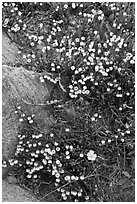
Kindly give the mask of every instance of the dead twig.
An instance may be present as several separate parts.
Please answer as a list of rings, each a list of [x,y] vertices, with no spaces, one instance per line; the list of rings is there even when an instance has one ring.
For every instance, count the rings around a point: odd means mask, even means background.
[[[66,91],[62,85],[61,82],[61,78],[59,73],[58,82],[60,87],[65,93]]]
[[[27,102],[26,100],[22,99],[21,99],[25,104],[35,106],[47,106],[51,105],[56,104],[62,101],[63,100],[59,100],[51,101],[52,102],[46,101],[45,105],[44,103],[38,103],[38,104]]]
[[[60,187],[59,187],[48,193],[38,200],[38,202],[39,202],[48,196],[55,192],[59,189],[68,185],[69,184],[71,183],[69,182],[65,184]]]

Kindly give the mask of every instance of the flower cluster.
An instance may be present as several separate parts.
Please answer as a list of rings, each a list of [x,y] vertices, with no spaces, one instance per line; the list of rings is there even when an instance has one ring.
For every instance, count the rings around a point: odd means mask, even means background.
[[[25,122],[25,127],[21,128],[17,136],[18,138],[18,142],[15,153],[15,156],[7,161],[3,161],[3,167],[10,166],[13,170],[16,176],[20,183],[25,184],[28,188],[32,189],[41,185],[44,183],[53,183],[56,188],[57,186],[57,191],[60,192],[61,197],[60,199],[64,200],[68,199],[81,201],[82,200],[87,199],[87,194],[84,189],[86,185],[84,181],[86,178],[86,168],[84,171],[84,164],[93,161],[97,160],[97,155],[91,150],[89,150],[90,146],[91,146],[88,141],[84,142],[82,138],[79,142],[76,137],[72,138],[73,142],[68,140],[70,133],[70,128],[64,128],[62,134],[65,132],[64,139],[68,139],[67,143],[63,142],[64,141],[56,138],[61,136],[53,129],[46,135],[42,133],[36,128],[36,124],[34,120],[34,116],[27,116],[22,110],[21,106],[17,106],[15,113],[18,114],[19,122],[24,126]],[[78,185],[79,181],[83,183],[83,187]],[[92,164],[90,168],[93,172]],[[31,122],[29,122],[33,120],[34,124]],[[23,180],[21,179],[23,174]],[[83,151],[81,151],[83,146]]]
[[[90,108],[90,105],[87,106],[85,102],[81,100],[81,106],[84,107],[82,112],[83,118],[80,118],[81,110],[77,110],[75,122],[68,126],[69,122],[67,116],[66,125],[64,123],[63,116],[63,112],[57,113],[61,115],[56,116],[59,121],[52,126],[48,134],[40,132],[34,119],[34,115],[29,116],[24,113],[21,106],[17,106],[15,113],[18,115],[19,121],[23,125],[18,134],[18,142],[14,157],[9,159],[7,162],[3,160],[3,167],[10,166],[20,183],[33,190],[38,187],[38,191],[42,184],[45,184],[45,188],[50,182],[59,194],[59,199],[62,201],[91,201],[91,199],[96,202],[96,198],[93,199],[91,192],[94,192],[94,195],[97,196],[96,187],[95,188],[96,178],[95,169],[99,167],[98,171],[102,172],[102,161],[106,159],[111,163],[115,162],[116,157],[115,157],[117,146],[117,142],[121,145],[126,142],[121,137],[110,135],[112,134],[108,129],[104,132],[101,117],[102,119],[101,113],[98,115],[99,111],[94,113],[90,112],[91,115],[84,125],[83,120],[88,116],[84,115]],[[90,184],[90,180],[95,173],[95,179],[91,188]],[[97,124],[99,130],[97,136],[94,129]],[[130,134],[128,123],[126,126],[127,130],[127,134]],[[33,123],[29,122],[33,119]],[[122,131],[118,129],[120,134]]]
[[[18,137],[18,143],[14,158],[2,163],[5,168],[8,165],[19,171],[18,179],[28,187],[34,190],[35,185],[38,189],[43,184],[51,184],[59,194],[59,201],[107,201],[109,196],[105,196],[105,188],[109,186],[111,181],[111,176],[116,174],[116,182],[122,170],[131,165],[131,159],[130,155],[134,152],[134,133],[135,65],[135,46],[134,3],[89,2],[47,3],[23,3],[3,3],[3,27],[8,30],[9,36],[12,32],[11,38],[21,47],[19,54],[23,60],[23,66],[27,69],[38,72],[40,82],[45,83],[50,82],[54,84],[54,89],[50,100],[44,104],[53,106],[55,122],[50,126],[48,134],[41,132],[37,126],[34,115],[28,115],[22,112],[21,106],[18,106],[15,112],[18,116],[21,128]]]
[[[52,10],[45,24],[45,19],[38,15],[30,21],[27,17],[20,26],[16,35],[17,39],[21,37],[23,49],[21,52],[26,68],[36,70],[40,72],[45,69],[49,72],[56,74],[54,78],[45,75],[40,77],[40,81],[44,82],[49,79],[53,83],[57,83],[57,75],[60,74],[62,80],[67,75],[68,79],[63,81],[62,90],[68,91],[68,96],[72,99],[76,99],[82,96],[88,99],[94,96],[101,100],[100,95],[106,98],[106,91],[110,95],[114,95],[114,90],[112,86],[111,87],[107,84],[114,84],[113,80],[117,79],[117,76],[123,77],[125,70],[120,67],[127,67],[129,63],[134,68],[134,52],[132,44],[128,44],[134,37],[134,22],[130,14],[132,8],[132,4],[129,4],[129,11],[125,12],[125,5],[121,3],[84,3],[86,4],[78,3],[72,3],[64,4],[62,3],[55,6],[54,13]],[[47,4],[31,3],[26,4],[4,3],[3,6],[3,13],[12,16],[13,22],[10,19],[10,24],[6,24],[7,18],[3,14],[3,25],[13,31],[14,29],[13,24],[18,29],[18,24],[13,21],[21,21],[20,16],[24,15],[23,10],[27,5],[30,9],[30,15],[35,7],[44,11],[39,7],[43,6],[45,10]],[[117,101],[117,98],[123,98],[122,88],[118,87],[118,94],[116,91],[116,98],[113,100]],[[70,13],[72,14],[69,22],[66,22]],[[47,19],[48,12],[45,17]],[[50,9],[48,5],[47,10]],[[38,32],[35,28],[36,28],[40,31]],[[132,31],[132,35],[129,35]]]

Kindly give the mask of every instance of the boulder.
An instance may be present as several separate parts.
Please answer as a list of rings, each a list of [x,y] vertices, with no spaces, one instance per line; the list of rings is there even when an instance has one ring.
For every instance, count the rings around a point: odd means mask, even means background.
[[[44,105],[39,105],[45,103],[49,99],[51,88],[52,90],[51,84],[41,83],[39,79],[39,75],[31,71],[28,71],[22,67],[16,67],[16,63],[20,62],[22,60],[18,56],[18,49],[16,45],[10,41],[7,35],[3,32],[2,45],[2,65],[3,63],[2,70],[2,155],[3,159],[9,159],[14,154],[17,142],[18,126],[19,128],[20,123],[17,116],[15,112],[17,106],[21,106],[24,113],[30,116],[30,115],[35,114],[34,119],[37,123],[38,120],[39,125],[45,133],[48,129],[48,124],[53,120],[49,116],[48,112]],[[16,183],[12,183],[13,179],[10,179],[10,183],[7,181],[8,169],[3,167],[2,172],[3,179],[2,187],[3,191],[2,202],[35,202],[36,200],[32,193],[20,187]]]
[[[13,184],[10,184],[4,180],[3,179],[2,186],[2,202],[36,202],[37,200],[32,193],[22,188],[17,185]]]
[[[3,30],[2,32],[2,64],[12,65],[13,67],[13,65],[18,63],[21,62],[21,58],[19,58],[18,52],[19,50],[16,44],[13,42],[11,40],[8,36]]]
[[[3,127],[2,125],[3,137],[2,141],[3,153],[3,157],[5,158],[9,158],[9,157],[14,151],[16,142],[16,138],[18,130],[19,123],[18,118],[15,112],[17,106],[21,105],[22,109],[25,114],[30,115],[35,114],[34,120],[36,117],[36,120],[41,121],[41,126],[45,127],[44,131],[46,131],[47,123],[49,120],[50,122],[48,113],[46,109],[44,111],[44,105],[42,106],[38,104],[44,104],[49,97],[50,92],[45,83],[43,84],[41,83],[39,79],[34,72],[28,71],[26,70],[22,67],[18,68],[5,65],[3,65],[2,68],[2,117]],[[41,119],[45,118],[45,121]]]

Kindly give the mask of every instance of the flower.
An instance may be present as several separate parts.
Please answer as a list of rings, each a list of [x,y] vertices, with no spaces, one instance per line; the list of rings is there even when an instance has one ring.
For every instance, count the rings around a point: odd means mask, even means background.
[[[94,161],[95,160],[97,156],[94,152],[95,151],[91,150],[87,153],[87,156],[88,160]]]
[[[119,116],[124,122],[125,118],[124,115],[126,111],[126,122],[130,124],[128,116],[132,114],[129,109],[134,109],[130,100],[134,96],[132,84],[135,59],[134,53],[135,49],[129,36],[135,34],[130,22],[131,16],[128,10],[124,4],[106,3],[97,4],[79,3],[61,3],[49,6],[50,20],[45,15],[36,23],[40,15],[38,13],[44,12],[43,8],[48,9],[46,3],[29,3],[21,5],[14,3],[4,3],[4,13],[3,26],[16,37],[21,39],[20,46],[23,48],[18,54],[22,55],[24,67],[29,70],[33,70],[39,73],[39,82],[44,83],[56,84],[54,91],[49,100],[45,102],[51,114],[49,126],[49,130],[45,133],[32,115],[28,117],[27,113],[24,114],[21,106],[16,107],[15,114],[16,112],[19,121],[24,124],[19,127],[18,142],[15,154],[15,158],[4,163],[3,166],[9,165],[16,173],[19,168],[19,177],[25,186],[33,190],[42,182],[53,182],[53,186],[60,192],[60,196],[57,195],[60,201],[73,201],[78,202],[85,201],[90,201],[90,193],[89,191],[92,178],[89,178],[88,173],[93,171],[93,166],[85,163],[85,159],[90,164],[99,158],[103,159],[92,146],[93,140],[97,149],[104,154],[114,162],[113,153],[116,149],[117,145],[121,148],[129,142],[131,132],[130,126],[124,127],[119,122]],[[96,194],[98,194],[98,181],[95,177],[92,186],[94,195],[91,201],[96,200]],[[75,111],[74,117],[68,118],[65,113],[69,107],[73,107]],[[112,115],[116,110],[117,116],[115,115],[114,128],[110,128],[108,121],[112,119]],[[37,14],[28,21],[28,19],[36,8]],[[24,14],[27,14],[28,10],[33,12],[24,19]],[[108,154],[107,145],[112,150],[112,154]],[[67,12],[66,18],[61,18],[62,13],[64,17],[65,12]],[[126,17],[122,21],[119,19],[122,15]],[[120,34],[116,32],[117,29],[122,30]],[[71,19],[71,23],[67,20],[67,16]],[[129,21],[131,29],[127,29]],[[97,132],[101,128],[104,132]],[[67,93],[62,95],[62,90]],[[103,35],[105,31],[107,31],[107,35]],[[97,196],[97,200],[103,200]],[[121,10],[121,15],[119,15],[119,10]],[[43,193],[39,188],[39,193]],[[54,11],[50,12],[52,10],[55,5]],[[102,179],[103,183],[106,180]],[[117,144],[113,141],[116,140]],[[104,127],[105,123],[107,127]]]

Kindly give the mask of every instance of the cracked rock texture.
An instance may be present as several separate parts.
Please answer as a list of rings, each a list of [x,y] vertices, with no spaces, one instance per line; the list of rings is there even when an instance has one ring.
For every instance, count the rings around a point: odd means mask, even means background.
[[[18,62],[22,60],[20,58],[19,60],[18,53],[18,49],[15,43],[11,42],[11,41],[7,35],[3,30],[2,32],[2,64],[13,65],[16,63],[18,63]]]
[[[15,147],[16,139],[19,124],[18,119],[15,113],[14,112],[16,107],[21,104],[22,107],[24,112],[29,115],[34,114],[36,114],[35,117],[36,120],[39,120],[44,117],[42,115],[46,116],[45,118],[49,117],[48,116],[47,111],[43,110],[41,106],[34,106],[30,104],[34,104],[32,103],[39,104],[44,103],[48,98],[49,97],[49,93],[48,88],[44,85],[41,84],[38,79],[34,73],[26,70],[22,67],[18,68],[5,65],[3,65],[2,68],[2,84],[3,82],[2,91],[2,102],[3,108],[2,106],[3,115],[2,113],[3,119],[3,157],[8,158],[12,153]],[[47,120],[45,120],[45,124],[42,125],[48,126],[47,125]],[[26,103],[23,102],[25,101]]]
[[[16,107],[20,104],[25,114],[29,114],[27,115],[35,114],[34,119],[39,122],[42,131],[46,132],[48,125],[53,118],[49,118],[48,111],[44,107],[40,106],[35,106],[31,104],[33,103],[37,104],[41,103],[45,103],[45,101],[49,99],[50,89],[46,84],[41,84],[37,75],[33,71],[28,71],[22,67],[16,67],[16,63],[18,63],[21,59],[18,58],[18,49],[15,44],[11,42],[5,33],[3,31],[2,44],[2,65],[3,63],[2,70],[2,155],[3,159],[9,159],[14,153],[16,146],[17,141],[16,137],[18,132],[19,122],[17,116],[14,112]],[[10,184],[5,180],[3,180],[2,193],[3,191],[3,202],[33,202],[36,200],[32,194],[18,186],[14,184]],[[2,171],[3,175],[3,178],[6,178],[7,173],[8,169],[4,168]]]

